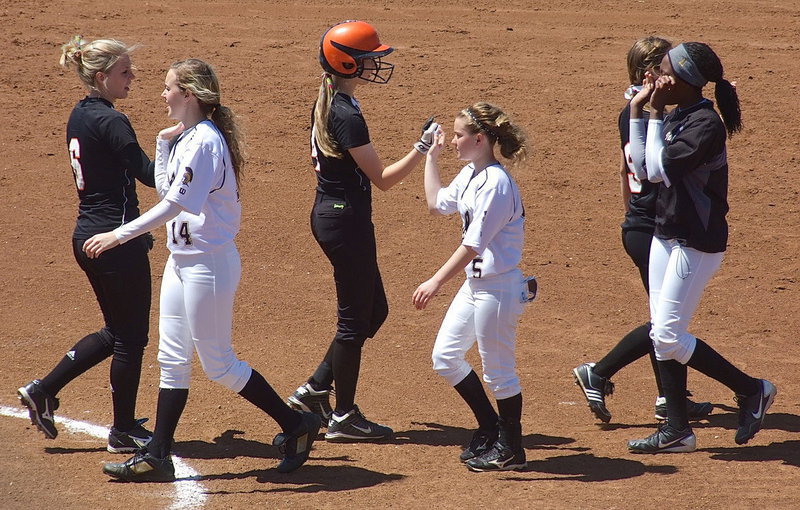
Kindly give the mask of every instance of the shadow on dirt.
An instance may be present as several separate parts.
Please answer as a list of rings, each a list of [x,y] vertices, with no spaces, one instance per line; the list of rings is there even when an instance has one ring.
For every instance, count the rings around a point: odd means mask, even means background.
[[[800,441],[795,440],[774,443],[762,446],[748,446],[746,445],[727,448],[712,448],[702,449],[702,451],[712,453],[711,458],[716,460],[741,462],[766,461],[780,461],[786,465],[800,467]]]
[[[301,469],[289,474],[280,474],[272,467],[262,470],[253,470],[240,473],[225,473],[213,475],[205,475],[195,478],[200,481],[223,480],[252,479],[259,483],[276,485],[268,489],[257,489],[245,491],[210,491],[206,494],[277,493],[283,492],[302,493],[311,493],[347,491],[366,488],[399,481],[407,477],[400,474],[386,474],[355,466],[329,465],[324,466],[311,464],[306,464]]]
[[[218,436],[211,442],[197,440],[183,441],[175,443],[173,450],[176,455],[188,459],[217,459],[245,457],[279,459],[280,455],[277,448],[269,443],[237,437],[246,433],[242,431],[229,429]]]
[[[554,476],[512,476],[505,479],[523,481],[546,480],[552,480],[590,482],[598,482],[619,480],[637,477],[649,473],[662,474],[667,475],[676,473],[678,470],[675,466],[663,465],[658,466],[646,465],[642,462],[621,458],[598,457],[589,453],[580,453],[571,455],[552,457],[539,460],[529,460],[526,468],[519,473],[535,473],[548,474]]]
[[[431,422],[412,422],[412,425],[425,427],[425,429],[414,429],[395,432],[393,439],[385,441],[394,444],[418,444],[432,446],[465,446],[471,440],[474,430],[461,427],[454,427]],[[570,438],[537,434],[523,434],[523,448],[528,449],[542,449],[574,443],[574,439]]]
[[[43,452],[50,454],[63,454],[86,453],[105,452],[107,448],[103,447],[72,448],[60,447],[45,447]]]

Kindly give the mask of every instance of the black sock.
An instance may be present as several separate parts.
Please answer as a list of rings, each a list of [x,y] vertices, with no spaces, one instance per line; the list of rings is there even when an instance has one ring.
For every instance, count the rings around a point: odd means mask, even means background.
[[[114,349],[114,353],[111,363],[110,375],[114,417],[114,427],[118,430],[126,432],[132,429],[135,424],[135,411],[141,372],[142,361],[144,346],[134,346],[118,343]]]
[[[350,342],[340,342],[335,342],[333,357],[333,371],[335,382],[335,391],[336,399],[335,412],[340,416],[348,412],[354,408],[355,393],[360,370],[361,352],[361,345]]]
[[[667,361],[658,361],[658,365],[660,372],[666,401],[667,411],[667,421],[670,426],[681,431],[689,427],[686,392],[687,378],[687,367],[675,360],[669,360]]]
[[[655,380],[657,386],[658,396],[663,398],[664,394],[663,384],[661,377],[660,370],[658,367],[658,363],[653,346],[651,341],[651,349],[649,353],[649,357],[654,374]]]
[[[504,444],[509,447],[514,451],[518,451],[522,448],[521,443],[522,439],[521,430],[522,395],[520,393],[516,395],[505,399],[497,400],[498,408],[500,417],[499,420],[499,433],[498,442]]]
[[[644,356],[653,350],[652,341],[649,336],[650,326],[649,322],[638,327],[626,334],[610,352],[598,362],[594,365],[593,373],[604,378],[610,378],[622,368]]]
[[[155,457],[162,459],[168,457],[170,453],[176,428],[186,404],[188,397],[189,389],[170,389],[160,388],[158,397],[156,423],[152,439],[147,448],[149,453]]]
[[[513,424],[521,422],[522,407],[523,401],[521,392],[518,394],[505,399],[498,399],[497,401],[498,409],[500,417],[504,422]]]
[[[52,397],[56,396],[68,383],[109,357],[113,352],[113,339],[108,332],[102,330],[86,336],[76,343],[68,353],[47,376],[41,380],[42,386]]]
[[[314,373],[308,381],[312,388],[317,391],[329,389],[331,388],[334,380],[332,367],[335,344],[335,339],[329,346],[324,358]]]
[[[497,424],[498,416],[487,396],[483,386],[477,375],[473,369],[464,379],[454,386],[458,393],[471,409],[478,423],[479,428],[485,430],[493,430]]]
[[[296,429],[300,425],[302,415],[298,412],[291,409],[274,390],[259,372],[252,370],[252,373],[244,388],[238,393],[251,403],[271,416],[279,425],[284,432],[290,432]]]
[[[745,395],[752,395],[760,391],[759,380],[751,377],[744,373],[733,365],[702,340],[697,339],[696,347],[687,365],[720,382],[738,394]]]

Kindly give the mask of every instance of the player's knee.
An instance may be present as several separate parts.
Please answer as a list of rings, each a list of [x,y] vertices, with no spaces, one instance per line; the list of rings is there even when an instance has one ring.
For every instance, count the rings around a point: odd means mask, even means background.
[[[134,344],[119,342],[114,344],[113,353],[113,359],[125,363],[141,363],[145,347],[141,344]]]
[[[435,351],[432,355],[433,368],[436,373],[446,379],[450,384],[454,386],[468,375],[473,370],[463,357],[457,356],[450,354]]]
[[[214,382],[222,385],[238,393],[246,384],[252,372],[252,370],[245,361],[237,360],[229,365],[211,367],[203,366],[204,370],[208,378]]]
[[[670,360],[675,360],[684,364],[688,362],[693,352],[696,345],[696,337],[687,332],[677,335],[673,334],[667,335],[655,335],[653,339],[654,350],[657,359],[661,361]]]
[[[487,374],[483,377],[494,398],[498,400],[509,398],[521,392],[521,388],[518,377],[514,374],[500,376]]]
[[[96,332],[97,338],[99,338],[102,344],[108,348],[113,349],[115,344],[117,340],[117,336],[108,327],[104,327]]]
[[[160,387],[168,389],[182,389],[189,388],[191,373],[191,365],[185,364],[178,364],[160,363],[161,370],[160,377]]]

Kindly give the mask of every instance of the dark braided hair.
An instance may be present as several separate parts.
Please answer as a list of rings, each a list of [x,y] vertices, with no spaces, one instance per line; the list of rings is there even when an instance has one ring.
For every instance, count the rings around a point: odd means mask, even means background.
[[[683,43],[688,53],[705,79],[715,83],[715,99],[729,137],[742,130],[742,125],[740,105],[736,89],[730,82],[723,78],[723,67],[719,58],[711,48],[706,44],[698,42]]]

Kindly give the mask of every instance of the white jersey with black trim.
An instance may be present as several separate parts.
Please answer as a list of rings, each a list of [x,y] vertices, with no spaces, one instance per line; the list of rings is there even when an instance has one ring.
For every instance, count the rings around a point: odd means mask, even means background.
[[[224,138],[212,121],[206,120],[183,132],[172,146],[167,142],[158,142],[157,147],[155,175],[157,187],[162,198],[181,207],[182,211],[166,224],[168,249],[174,254],[194,254],[208,252],[233,241],[240,228],[241,214],[241,205],[230,153]]]
[[[463,224],[463,234],[462,245],[472,248],[479,254],[465,269],[468,278],[485,278],[506,273],[516,269],[521,259],[524,240],[524,209],[518,187],[514,180],[500,163],[493,164],[476,173],[474,164],[470,163],[463,168],[448,187],[440,189],[437,196],[437,210],[443,214],[460,213]]]

